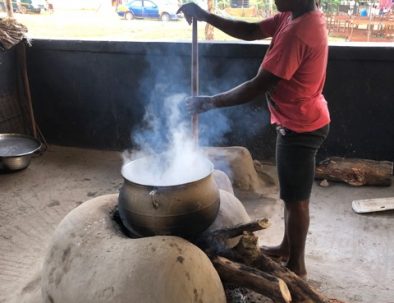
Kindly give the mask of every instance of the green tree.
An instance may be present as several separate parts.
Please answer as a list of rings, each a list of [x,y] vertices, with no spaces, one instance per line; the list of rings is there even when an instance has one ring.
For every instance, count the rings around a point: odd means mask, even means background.
[[[339,0],[320,0],[320,5],[325,13],[334,13],[338,12],[338,6],[339,6],[341,1]]]

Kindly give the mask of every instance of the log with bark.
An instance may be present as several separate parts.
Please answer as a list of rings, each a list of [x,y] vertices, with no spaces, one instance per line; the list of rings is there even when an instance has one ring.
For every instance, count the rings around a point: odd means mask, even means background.
[[[270,226],[270,222],[266,219],[260,219],[248,223],[239,225],[232,227],[203,233],[198,238],[193,241],[198,246],[205,249],[203,250],[209,255],[215,255],[220,254],[221,251],[228,251],[229,245],[229,240],[241,235],[245,232],[252,232],[257,231],[268,228]]]
[[[349,159],[338,157],[331,157],[326,159],[317,165],[315,175],[316,179],[325,179],[331,181],[341,181],[349,184],[353,186],[371,185],[390,186],[392,181],[393,169],[393,162],[385,161],[378,161],[363,159]]]
[[[273,300],[274,302],[287,303],[291,302],[291,294],[285,282],[281,279],[250,266],[234,262],[222,257],[217,256],[211,259],[212,262],[219,274],[222,281],[234,284],[240,287],[245,287],[263,295]]]
[[[299,277],[284,266],[274,261],[264,254],[261,249],[257,245],[258,238],[252,232],[268,227],[269,225],[267,220],[259,220],[254,222],[208,233],[206,233],[199,239],[195,242],[199,247],[205,251],[212,261],[219,274],[223,282],[247,288],[259,293],[270,298],[275,302],[305,302],[323,303],[330,302],[330,300],[312,288],[306,281]],[[226,237],[241,236],[237,245],[233,247],[226,246]],[[286,293],[289,289],[290,294]]]

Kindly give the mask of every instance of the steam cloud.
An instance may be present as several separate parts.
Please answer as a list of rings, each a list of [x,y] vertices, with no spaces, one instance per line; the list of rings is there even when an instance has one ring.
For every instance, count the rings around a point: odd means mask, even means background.
[[[125,165],[123,166],[122,173],[125,178],[136,183],[146,185],[169,186],[183,184],[201,179],[208,175],[213,168],[211,164],[201,150],[196,146],[191,133],[190,116],[185,113],[183,101],[186,96],[185,94],[176,94],[164,99],[161,110],[150,104],[146,109],[142,127],[133,132],[132,137],[134,144],[139,148],[130,154],[124,154]],[[227,130],[227,127],[222,126],[219,131]],[[130,163],[126,163],[134,159],[139,159]]]
[[[162,65],[162,57],[149,56],[149,64],[154,72],[146,70],[149,81],[143,81],[143,92],[146,98],[145,113],[142,123],[138,128],[134,128],[131,135],[134,149],[131,153],[124,152],[124,164],[122,173],[125,178],[140,184],[161,186],[181,184],[197,180],[207,175],[210,170],[210,164],[206,157],[200,149],[195,148],[191,133],[191,117],[185,112],[183,101],[186,94],[177,94],[176,92],[183,91],[189,85],[185,79],[184,70],[178,67],[185,64],[180,57],[171,58],[172,62],[164,68],[155,68]],[[248,109],[246,106],[235,110],[227,109],[213,110],[200,115],[200,126],[199,145],[204,146],[226,145],[225,134],[231,130],[233,136],[242,144],[249,138],[253,137],[268,126],[268,118],[266,111]],[[218,73],[213,76],[206,76],[210,81],[201,81],[201,93],[211,95],[228,89],[250,78],[255,69],[254,64],[242,62],[243,70],[248,71],[247,75],[240,73],[238,64],[214,66]],[[209,70],[206,66],[201,70]],[[251,121],[258,121],[258,123],[251,123]],[[174,80],[169,81],[169,77]]]

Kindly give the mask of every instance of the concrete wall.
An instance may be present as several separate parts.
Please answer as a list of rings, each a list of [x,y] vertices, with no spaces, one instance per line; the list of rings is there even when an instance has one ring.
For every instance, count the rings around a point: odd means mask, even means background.
[[[176,93],[190,94],[190,61],[191,45],[186,43],[88,42],[73,41],[35,40],[28,51],[29,73],[35,110],[38,122],[48,141],[57,144],[105,149],[121,149],[131,146],[130,135],[140,124],[147,104],[160,112],[166,99]],[[355,47],[331,46],[326,84],[324,92],[330,107],[332,118],[331,132],[320,153],[320,157],[331,155],[365,158],[394,161],[394,106],[393,102],[394,90],[392,75],[394,68],[394,47]],[[202,144],[219,145],[242,145],[248,147],[256,159],[272,159],[274,155],[275,132],[269,125],[269,116],[261,99],[251,104],[212,112],[201,116],[202,134]],[[267,46],[255,44],[207,44],[200,44],[200,94],[213,94],[229,88],[255,75]],[[227,118],[227,124],[220,122],[223,115]],[[215,134],[208,139],[208,132],[213,130]],[[164,127],[161,132],[167,132]]]

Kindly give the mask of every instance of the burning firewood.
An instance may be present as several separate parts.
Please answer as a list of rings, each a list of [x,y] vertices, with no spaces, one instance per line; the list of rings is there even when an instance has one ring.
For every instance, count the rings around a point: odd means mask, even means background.
[[[307,282],[285,267],[266,256],[257,245],[258,238],[252,232],[268,227],[270,223],[265,219],[234,227],[203,234],[202,239],[197,240],[196,244],[207,253],[214,265],[223,281],[231,283],[238,286],[248,288],[268,297],[275,302],[300,302],[326,303],[331,301],[317,292]],[[226,246],[226,238],[230,238],[242,235],[237,245],[231,248]],[[290,295],[287,295],[286,289],[290,290]]]
[[[245,287],[262,294],[272,299],[274,302],[285,303],[291,302],[291,295],[287,286],[283,280],[252,267],[239,263],[233,262],[223,257],[218,256],[211,259],[212,262],[219,274],[219,275],[223,282],[231,283],[236,285],[239,287]]]
[[[228,228],[221,229],[209,232],[205,232],[197,238],[194,242],[200,247],[204,248],[207,254],[211,250],[217,252],[223,249],[227,249],[227,240],[241,235],[245,232],[252,232],[268,228],[271,225],[267,219],[261,219],[254,221],[248,223],[235,226]],[[211,247],[214,242],[216,246]]]

